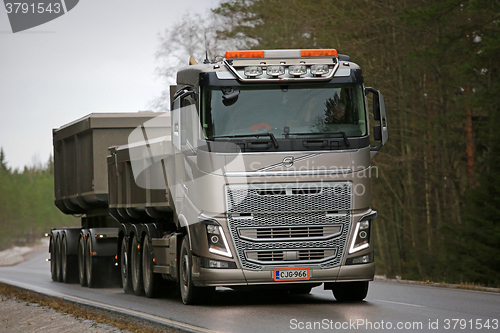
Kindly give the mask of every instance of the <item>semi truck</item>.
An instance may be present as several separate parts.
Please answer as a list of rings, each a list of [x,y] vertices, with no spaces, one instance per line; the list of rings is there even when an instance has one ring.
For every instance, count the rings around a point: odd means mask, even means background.
[[[359,301],[365,298],[375,270],[372,226],[378,213],[371,208],[371,159],[389,139],[384,98],[380,92],[364,85],[361,67],[334,49],[299,49],[295,50],[258,50],[228,51],[216,61],[194,62],[178,70],[176,84],[170,87],[171,110],[167,112],[95,113],[53,130],[55,190],[55,205],[64,213],[81,217],[81,228],[54,228],[48,235],[52,281],[61,282],[77,281],[83,286],[94,287],[117,281],[126,293],[155,297],[166,291],[180,294],[183,304],[195,304],[211,300],[217,287],[242,288],[267,288],[305,295],[321,283],[339,301]]]

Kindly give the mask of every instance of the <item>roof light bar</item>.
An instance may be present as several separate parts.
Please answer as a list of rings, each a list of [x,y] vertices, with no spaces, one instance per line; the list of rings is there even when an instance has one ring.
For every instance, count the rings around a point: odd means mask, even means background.
[[[329,57],[333,56],[334,57],[338,57],[338,53],[336,49],[310,49],[308,50],[301,50],[301,57]]]
[[[282,49],[280,50],[252,50],[230,51],[226,51],[225,56],[226,59],[270,58],[289,58],[312,57],[338,57],[338,53],[336,49],[302,49],[304,50],[296,49]]]
[[[265,51],[261,50],[243,50],[241,51],[226,51],[225,56],[226,59],[247,58],[264,58],[264,55]]]
[[[297,58],[301,57],[300,52],[301,54],[301,51],[297,49],[296,50],[290,49],[282,49],[280,50],[264,50],[265,58]]]

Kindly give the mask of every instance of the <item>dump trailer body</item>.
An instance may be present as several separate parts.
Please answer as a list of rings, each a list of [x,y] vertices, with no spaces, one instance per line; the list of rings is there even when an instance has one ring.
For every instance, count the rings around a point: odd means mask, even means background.
[[[108,164],[109,198],[109,207],[110,213],[116,220],[124,223],[151,220],[164,218],[173,211],[173,205],[170,199],[168,184],[165,177],[168,159],[172,155],[170,129],[171,124],[170,113],[162,114],[146,122],[132,132],[130,136],[130,144],[109,148]],[[154,159],[143,155],[148,152],[156,157]]]
[[[152,112],[139,112],[137,113],[94,113],[59,128],[53,130],[55,189],[55,204],[63,212],[67,214],[83,214],[99,208],[106,208],[108,204],[108,178],[106,160],[109,147],[123,145],[128,142],[128,137],[133,129],[159,114]]]
[[[119,222],[110,215],[109,208],[107,157],[110,147],[127,144],[131,133],[146,122],[162,114],[155,112],[146,111],[131,113],[93,113],[57,129],[53,130],[55,189],[55,204],[64,214],[81,214],[81,228],[57,228],[50,231],[49,251],[51,255],[52,280],[68,282],[78,279],[82,285],[95,286],[112,279],[116,272],[116,263],[118,231]],[[150,134],[159,136],[164,129],[153,126],[148,129]]]

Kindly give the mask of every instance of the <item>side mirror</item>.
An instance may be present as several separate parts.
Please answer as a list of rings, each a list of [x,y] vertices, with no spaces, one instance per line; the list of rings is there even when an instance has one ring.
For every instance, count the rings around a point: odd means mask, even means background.
[[[240,91],[231,87],[226,87],[222,88],[223,95],[222,97],[223,103],[225,106],[229,106],[235,104],[238,99],[238,98]]]
[[[380,104],[379,95],[374,93],[373,96],[373,110],[374,120],[380,121],[381,117],[380,110]]]
[[[365,87],[365,95],[368,95],[368,93],[373,93],[373,110],[374,120],[381,122],[379,125],[375,125],[373,130],[374,138],[377,141],[381,142],[374,147],[371,147],[371,151],[375,152],[380,150],[383,145],[385,144],[388,139],[388,128],[384,97],[380,92],[375,89],[370,87]]]
[[[375,125],[374,128],[374,139],[377,141],[382,141],[382,130],[381,125]]]

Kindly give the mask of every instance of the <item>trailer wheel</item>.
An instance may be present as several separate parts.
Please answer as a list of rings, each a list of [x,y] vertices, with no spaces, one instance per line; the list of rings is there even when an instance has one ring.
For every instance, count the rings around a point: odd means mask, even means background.
[[[128,242],[126,238],[127,237],[123,237],[121,244],[120,261],[120,272],[122,284],[123,289],[125,293],[129,294],[133,292],[131,277],[130,264],[129,258],[130,252],[128,246]]]
[[[368,281],[361,281],[359,282],[338,282],[332,284],[332,292],[337,301],[342,302],[351,302],[362,301],[367,295],[369,283]]]
[[[144,288],[142,278],[142,274],[141,253],[140,244],[136,236],[133,236],[131,247],[131,273],[132,287],[135,295],[140,295],[144,294]]]
[[[142,252],[142,268],[144,289],[145,293],[148,298],[152,298],[158,296],[160,287],[161,276],[153,271],[154,267],[152,251],[153,250],[149,240],[149,236],[145,236],[143,243]]]
[[[56,259],[57,255],[56,253],[54,236],[53,234],[50,239],[49,247],[50,249],[51,257],[50,261],[51,275],[51,279],[55,282],[57,282],[57,266],[56,268],[57,263]]]
[[[93,257],[93,249],[91,237],[86,237],[86,253],[85,257],[86,261],[86,278],[88,287],[93,288],[97,287],[101,284],[101,279],[103,276],[107,276],[107,271],[103,271],[103,260],[107,258],[103,257]]]
[[[62,276],[61,271],[62,273],[61,266],[61,239],[58,235],[56,238],[55,246],[56,250],[55,262],[56,260],[56,280],[59,282],[63,281],[62,280]]]
[[[192,255],[190,249],[188,236],[186,235],[183,239],[181,248],[179,262],[179,281],[181,297],[184,304],[188,305],[205,303],[209,303],[212,301],[215,291],[215,287],[195,287],[192,280]]]
[[[81,286],[85,286],[87,285],[86,274],[86,269],[85,264],[86,260],[85,255],[86,251],[85,250],[85,238],[81,234],[79,239],[78,254],[78,268],[79,282]]]

